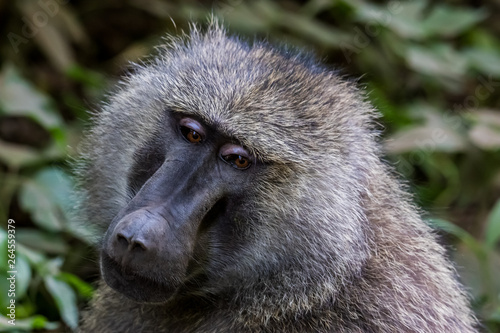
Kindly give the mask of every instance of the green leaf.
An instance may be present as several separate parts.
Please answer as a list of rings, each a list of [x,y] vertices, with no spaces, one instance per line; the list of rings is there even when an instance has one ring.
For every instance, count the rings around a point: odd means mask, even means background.
[[[496,203],[489,215],[486,224],[485,237],[486,241],[486,245],[493,248],[500,240],[500,198]]]
[[[406,57],[409,67],[420,73],[427,74],[433,76],[440,76],[444,78],[458,80],[466,73],[466,59],[460,54],[453,50],[451,46],[447,44],[436,44],[429,47],[424,47],[412,45],[408,47]]]
[[[36,174],[35,179],[37,182],[44,186],[44,188],[48,190],[49,194],[62,209],[66,212],[73,207],[73,201],[71,200],[73,191],[73,184],[71,179],[67,173],[63,169],[59,168],[46,168]]]
[[[26,293],[30,283],[32,275],[30,266],[28,262],[27,258],[19,253],[17,253],[16,258],[16,299],[21,299]]]
[[[0,160],[12,168],[17,169],[23,166],[39,162],[44,159],[37,150],[26,146],[4,142],[0,140]]]
[[[58,276],[61,272],[61,268],[64,261],[65,260],[61,257],[57,257],[52,259],[43,261],[37,266],[39,274],[44,277],[47,276]]]
[[[14,169],[19,169],[19,168],[36,164],[47,163],[56,160],[60,160],[67,157],[66,147],[61,147],[61,143],[65,142],[66,138],[56,144],[52,144],[41,151],[23,145],[6,142],[0,140],[0,160],[4,162],[7,165]]]
[[[65,222],[60,209],[52,200],[48,193],[47,189],[40,184],[32,180],[27,180],[22,186],[20,192],[20,204],[23,210],[30,212],[33,220],[38,226],[50,231],[62,231]]]
[[[485,10],[473,10],[470,8],[465,8],[453,7],[445,5],[439,5],[431,12],[423,24],[424,31],[427,36],[434,36],[453,37],[469,29],[487,17]]]
[[[6,271],[7,269],[7,242],[7,231],[1,227],[0,232],[0,267],[1,271]]]
[[[58,276],[58,278],[66,282],[76,289],[79,294],[85,298],[89,299],[92,297],[94,289],[91,284],[88,283],[82,280],[77,276],[73,274],[64,272],[61,272]]]
[[[15,67],[11,64],[7,63],[0,73],[0,110],[10,115],[27,116],[38,122],[39,124],[48,129],[60,128],[64,125],[62,119],[53,107],[50,98],[36,89],[31,83],[23,78]]]
[[[478,124],[473,126],[469,132],[469,136],[471,141],[478,147],[484,150],[496,150],[500,149],[500,130],[492,127],[485,124]]]
[[[53,254],[66,254],[68,250],[68,246],[64,240],[62,239],[60,235],[47,232],[39,229],[24,228],[17,231],[17,240],[21,243],[33,249],[44,253]]]
[[[383,6],[374,5],[366,2],[356,2],[357,6],[356,6],[358,18],[361,21],[371,25],[375,23],[381,26],[387,26],[393,33],[405,38],[412,38],[419,39],[424,35],[421,20],[422,13],[427,4],[427,1],[417,0],[412,1],[400,2],[395,2],[391,5]]]
[[[27,260],[19,248],[19,243],[15,242],[15,269],[8,268],[8,245],[8,234],[4,229],[0,229],[0,253],[1,257],[0,262],[0,290],[7,291],[9,288],[9,283],[7,279],[10,275],[9,271],[17,271],[15,280],[16,284],[16,300],[21,299],[25,294],[28,288],[31,278],[31,270]],[[6,292],[0,295],[0,304],[2,307],[2,313],[5,313],[4,309],[9,304],[10,300]],[[18,229],[16,229],[16,237],[18,233]]]
[[[7,306],[9,306],[10,300],[6,291],[8,290],[9,290],[9,281],[6,279],[9,277],[6,272],[7,271],[0,271],[0,290],[5,291],[1,294],[0,295],[0,306],[1,306],[0,310],[0,314],[7,314],[8,308],[7,310]]]
[[[437,126],[432,124],[428,124],[421,126],[417,126],[410,128],[406,128],[399,131],[387,138],[385,146],[386,150],[389,154],[399,154],[409,152],[420,152],[424,154],[429,154],[437,152],[447,152],[447,153],[464,151],[466,144],[463,138],[455,131],[450,128]]]
[[[35,175],[34,179],[26,181],[21,187],[20,194],[20,202],[23,209],[31,213],[34,222],[43,228],[50,231],[59,231],[64,229],[67,219],[67,212],[70,208],[72,204],[71,199],[72,187],[70,179],[61,169],[53,168],[48,168],[41,171]]]
[[[385,144],[386,151],[391,154],[397,154],[409,152],[419,152],[427,155],[436,152],[457,152],[464,151],[467,146],[467,142],[461,133],[460,129],[455,122],[451,122],[448,118],[444,117],[442,111],[424,102],[417,102],[415,101],[413,105],[409,107],[407,113],[424,120],[424,124],[403,128],[387,138]],[[462,120],[460,117],[456,119]]]
[[[52,276],[46,276],[44,279],[45,285],[47,289],[54,299],[57,305],[60,314],[62,319],[70,328],[75,329],[78,325],[78,316],[77,299],[74,290],[65,282],[57,279]]]
[[[484,150],[491,150],[495,151],[500,149],[500,114],[498,110],[478,110],[473,113],[469,113],[469,117],[474,123],[468,134],[471,141],[478,147]]]
[[[37,251],[31,249],[19,243],[18,242],[17,247],[17,248],[21,254],[25,257],[30,264],[30,265],[38,267],[39,266],[43,264],[47,259],[43,254]]]
[[[463,52],[463,54],[466,58],[468,60],[469,66],[487,75],[491,74],[500,77],[500,53],[496,50],[487,49],[481,48],[472,48],[474,49],[469,49]],[[490,93],[494,93],[493,91]]]
[[[38,330],[42,329],[49,330],[54,330],[59,327],[59,323],[55,322],[49,322],[43,315],[37,315],[32,317],[21,319],[16,319],[15,324],[17,325],[14,326],[8,323],[9,318],[3,317],[5,316],[0,316],[0,332],[19,332],[21,331],[32,332],[33,329]]]

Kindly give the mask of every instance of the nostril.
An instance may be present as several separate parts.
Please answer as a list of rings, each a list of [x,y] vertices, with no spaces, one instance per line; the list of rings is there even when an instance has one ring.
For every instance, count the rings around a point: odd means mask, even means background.
[[[134,239],[134,237],[127,237],[123,234],[121,232],[116,234],[116,236],[119,246],[130,251],[134,251],[139,250],[146,251],[147,249],[146,245],[140,240]]]
[[[128,238],[123,235],[124,234],[118,233],[116,237],[119,244],[124,247],[127,248],[129,244]]]
[[[138,240],[132,242],[131,250],[147,250],[145,244],[140,241],[136,241]]]

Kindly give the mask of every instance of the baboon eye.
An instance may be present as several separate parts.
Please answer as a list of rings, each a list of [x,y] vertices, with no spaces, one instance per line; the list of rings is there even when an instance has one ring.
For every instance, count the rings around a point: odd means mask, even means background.
[[[197,143],[201,142],[202,138],[200,134],[194,130],[191,129],[186,127],[181,127],[181,131],[188,141],[192,143]]]
[[[222,156],[223,160],[227,162],[233,166],[238,169],[244,169],[248,168],[251,164],[250,160],[247,158],[243,156],[239,155],[225,155],[227,156]]]
[[[252,160],[249,153],[241,146],[229,143],[222,146],[220,150],[220,155],[221,159],[232,166],[237,169],[242,170],[249,168],[252,163]]]
[[[203,138],[203,129],[201,125],[196,121],[192,119],[186,118],[185,118],[180,121],[179,126],[180,124],[180,130],[182,134],[186,139],[188,141],[191,143],[198,143],[202,142]]]

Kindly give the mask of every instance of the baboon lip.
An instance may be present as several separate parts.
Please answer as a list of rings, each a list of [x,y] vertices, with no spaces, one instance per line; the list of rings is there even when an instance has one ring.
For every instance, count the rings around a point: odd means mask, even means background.
[[[102,251],[101,254],[101,272],[105,281],[112,289],[137,302],[142,303],[164,303],[172,296],[177,287],[164,284],[144,276],[138,274],[125,271],[116,261],[109,256],[106,252]]]

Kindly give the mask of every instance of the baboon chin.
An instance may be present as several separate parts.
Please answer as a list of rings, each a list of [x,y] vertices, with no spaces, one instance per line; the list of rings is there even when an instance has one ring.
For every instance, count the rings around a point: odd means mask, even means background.
[[[457,281],[454,270],[431,230],[422,220],[407,193],[380,158],[380,149],[374,124],[377,113],[356,86],[315,61],[311,56],[263,42],[248,43],[229,36],[216,22],[203,32],[194,26],[188,36],[169,39],[149,61],[135,66],[133,72],[111,93],[94,120],[93,126],[83,142],[78,170],[81,196],[81,215],[103,231],[99,244],[102,281],[82,320],[80,332],[475,332],[476,321],[469,308],[467,296]]]

